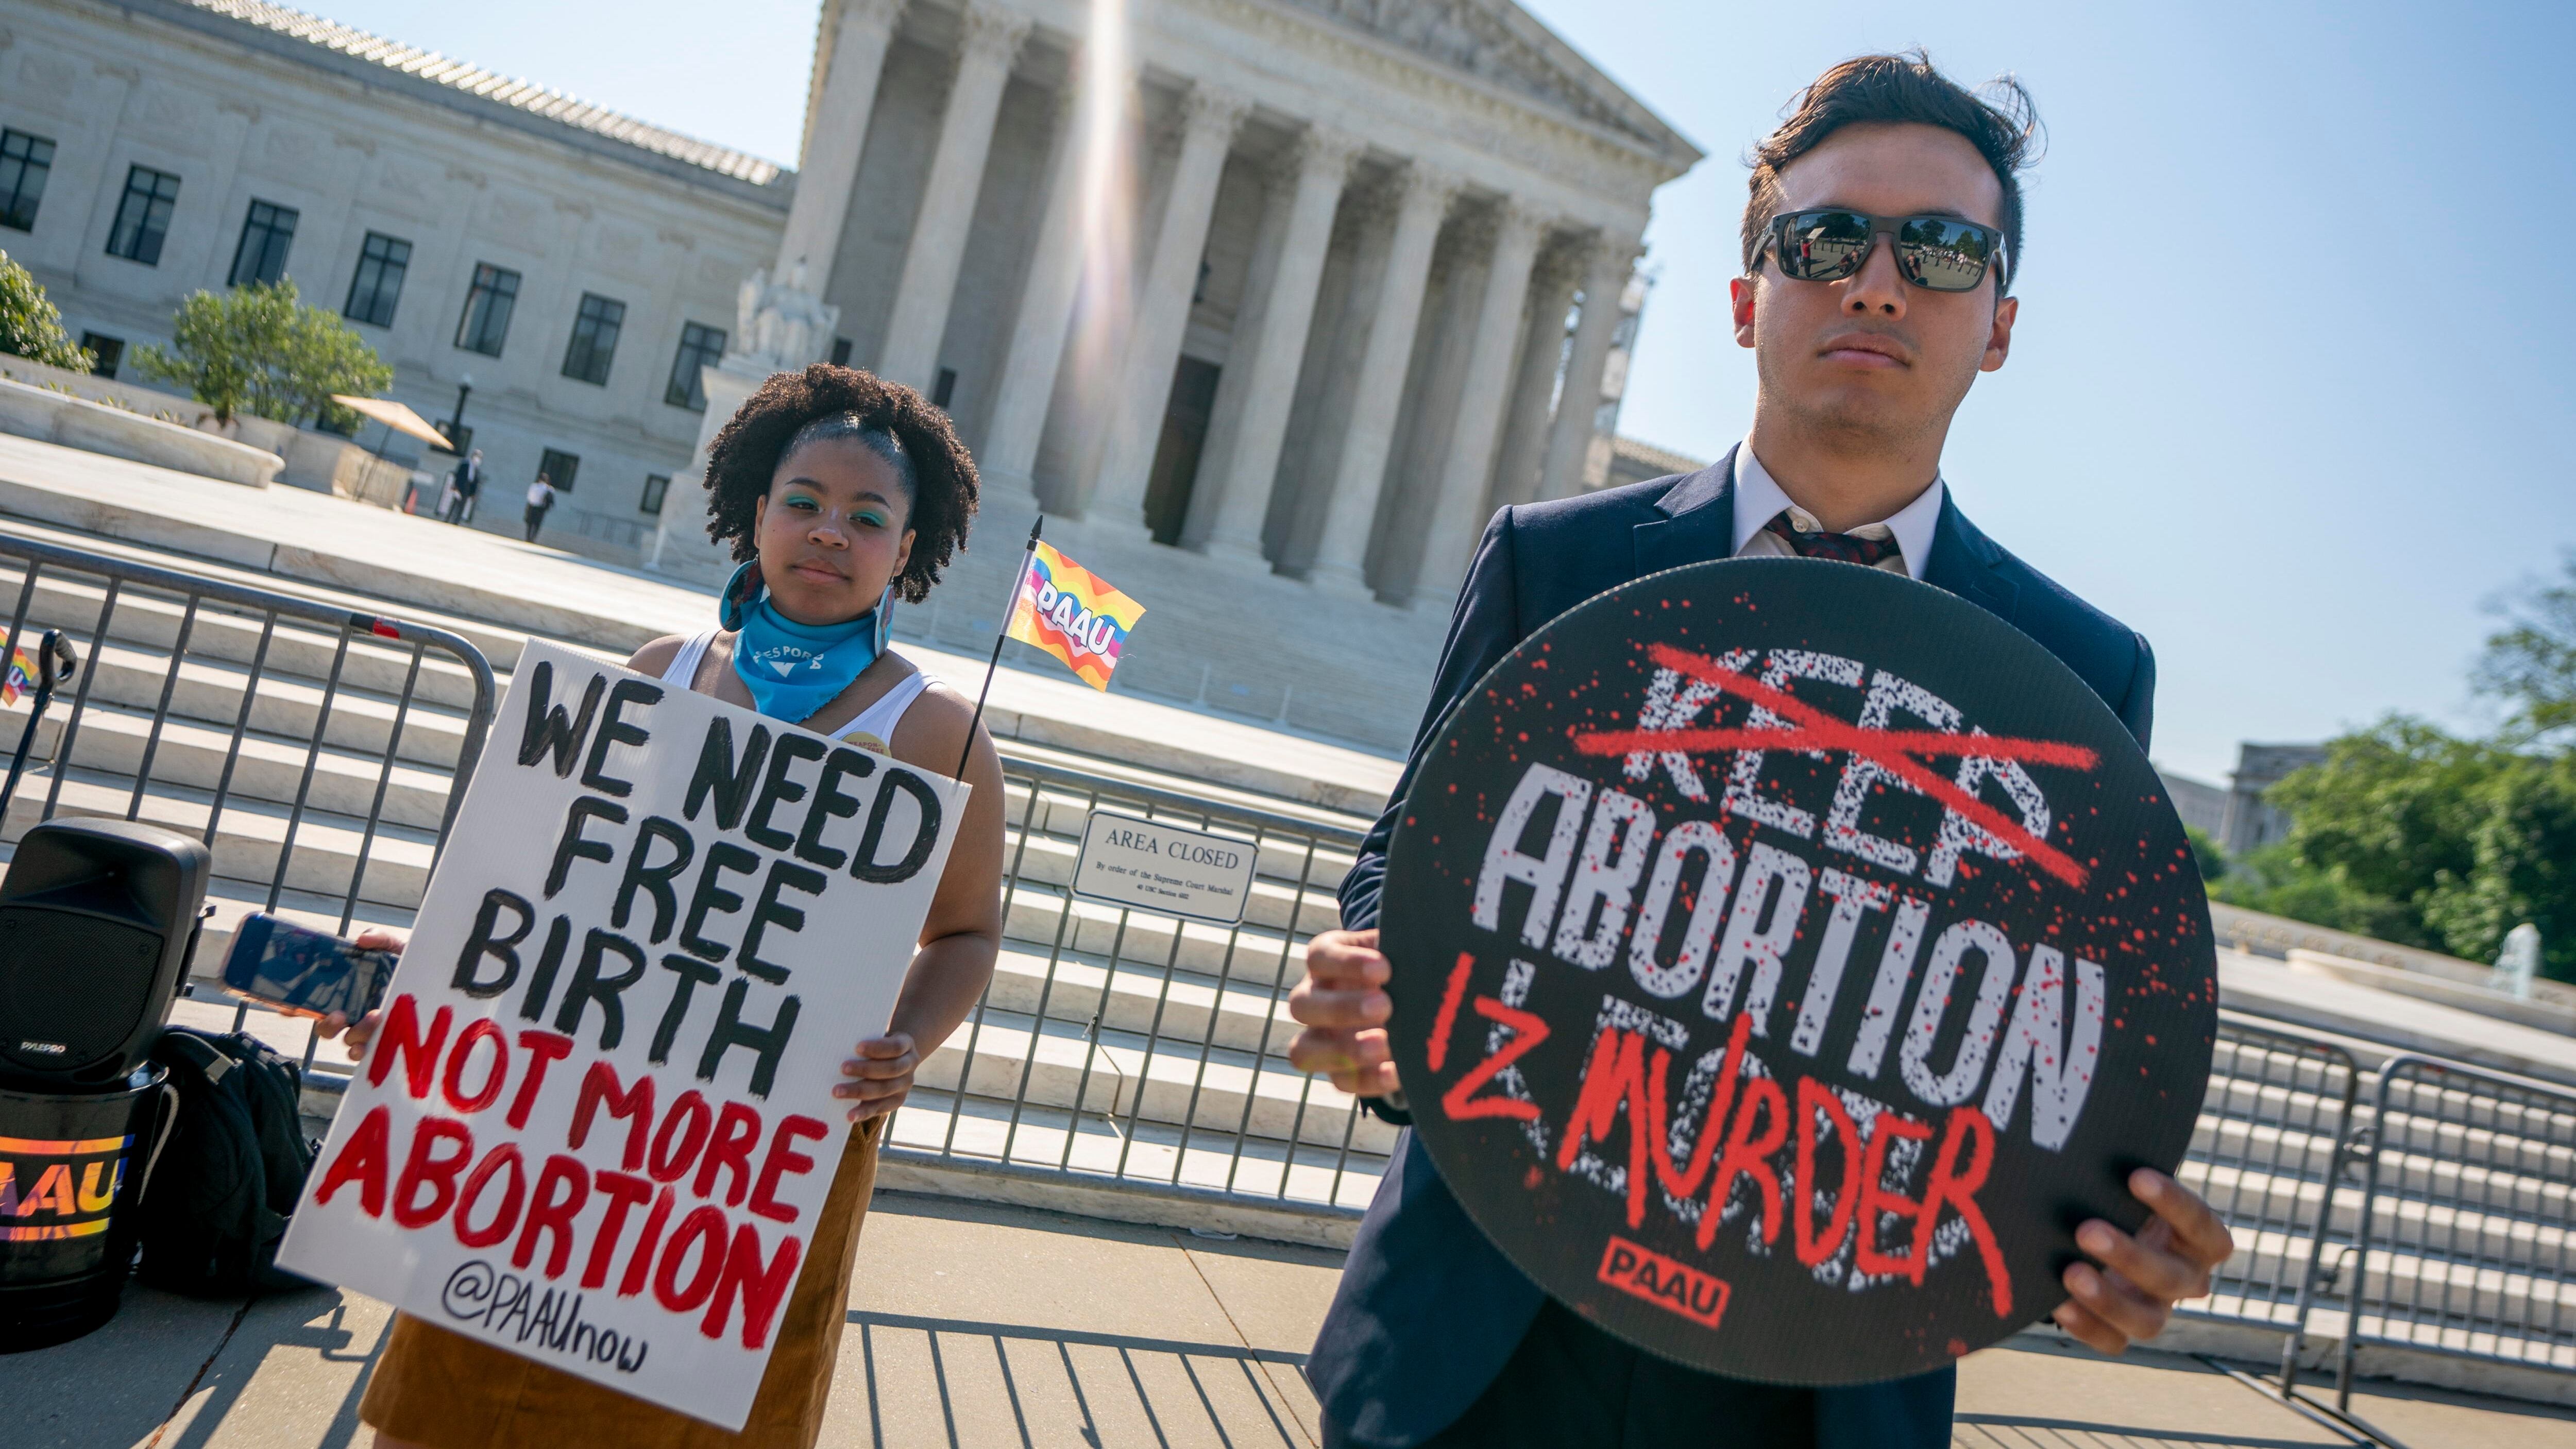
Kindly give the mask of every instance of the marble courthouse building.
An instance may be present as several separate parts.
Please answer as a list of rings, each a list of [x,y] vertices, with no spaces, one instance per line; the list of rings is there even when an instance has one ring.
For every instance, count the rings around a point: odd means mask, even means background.
[[[675,479],[618,550],[665,571],[706,578],[724,566],[703,539],[692,474],[707,438],[762,376],[820,358],[845,361],[919,388],[948,410],[981,463],[987,495],[972,547],[928,605],[897,614],[896,634],[971,649],[990,642],[1032,514],[1045,509],[1048,539],[1147,606],[1117,674],[1118,687],[1390,751],[1409,738],[1474,540],[1493,507],[1597,486],[1614,467],[1608,432],[1641,288],[1632,284],[1652,193],[1701,154],[1639,101],[1507,0],[1139,0],[1113,40],[1084,0],[824,0],[799,168],[793,173],[563,101],[463,86],[356,41],[296,38],[338,70],[266,99],[208,86],[206,126],[240,135],[263,125],[220,106],[288,107],[318,88],[334,113],[314,144],[370,203],[385,163],[421,151],[423,192],[452,198],[417,347],[391,346],[399,394],[434,417],[464,362],[450,334],[494,243],[494,150],[554,153],[529,163],[571,175],[524,184],[546,249],[523,269],[524,379],[486,356],[517,430],[582,427],[623,472]],[[293,13],[247,0],[0,0],[0,27],[20,17],[196,13],[269,36],[293,36]],[[636,357],[602,387],[565,381],[605,285],[612,229],[631,238],[621,309]],[[577,503],[613,508],[640,486],[585,463]],[[242,226],[247,194],[224,196],[211,228]],[[100,193],[125,185],[126,165],[91,160]],[[86,277],[56,295],[79,330]],[[515,494],[530,469],[513,456],[494,473]],[[323,299],[365,259],[336,257]],[[0,121],[19,129],[12,87],[0,87]],[[0,47],[0,78],[17,75],[23,57]],[[337,253],[357,251],[343,204]],[[115,201],[84,201],[98,232]],[[84,55],[86,73],[134,59]]]
[[[674,134],[540,88],[259,0],[0,0],[0,249],[30,269],[62,312],[67,332],[130,367],[134,346],[169,340],[172,313],[189,293],[250,279],[292,278],[308,304],[339,311],[396,372],[390,395],[444,424],[470,378],[462,423],[485,454],[491,482],[475,523],[516,536],[524,490],[542,466],[573,485],[549,521],[545,541],[627,563],[649,546],[670,480],[686,472],[704,401],[691,395],[703,362],[721,353],[739,282],[773,257],[795,179],[776,163]],[[419,446],[396,436],[388,456],[412,458]],[[419,465],[442,472],[454,461],[431,454]]]

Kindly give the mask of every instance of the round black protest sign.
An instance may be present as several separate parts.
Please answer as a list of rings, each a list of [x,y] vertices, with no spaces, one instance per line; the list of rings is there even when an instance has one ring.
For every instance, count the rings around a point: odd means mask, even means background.
[[[2189,1143],[2217,1028],[2215,960],[2206,903],[2185,835],[2153,770],[2118,720],[2072,671],[2006,622],[1947,593],[1874,569],[1778,558],[1720,562],[1661,573],[1594,598],[1523,641],[1458,707],[1426,755],[1395,834],[1384,893],[1383,948],[1394,964],[1392,1042],[1421,1143],[1472,1218],[1524,1273],[1600,1326],[1663,1356],[1735,1378],[1817,1385],[1883,1380],[1937,1368],[2052,1311],[2080,1222],[2098,1216],[2134,1229],[2147,1215],[2124,1185],[2138,1165],[2172,1171]]]

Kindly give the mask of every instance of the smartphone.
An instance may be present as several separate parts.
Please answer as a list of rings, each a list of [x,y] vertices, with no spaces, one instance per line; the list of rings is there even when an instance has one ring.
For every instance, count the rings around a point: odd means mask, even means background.
[[[236,931],[221,979],[227,992],[256,1000],[292,1016],[325,1017],[337,1011],[353,1021],[378,1005],[398,959],[394,951],[358,948],[345,940],[262,912],[245,915]]]

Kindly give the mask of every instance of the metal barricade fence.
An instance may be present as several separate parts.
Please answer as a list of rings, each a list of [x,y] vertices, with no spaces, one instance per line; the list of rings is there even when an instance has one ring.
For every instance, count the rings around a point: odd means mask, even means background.
[[[2339,1370],[2339,1394],[2348,1402],[2357,1344],[2378,1344],[2562,1371],[2576,1369],[2576,1285],[2568,1281],[2570,1233],[2576,1233],[2576,1095],[2444,1060],[2409,1054],[2392,1057],[2379,1071],[2358,1155],[2368,1163]]]
[[[201,839],[213,854],[212,908],[193,969],[211,975],[240,915],[260,909],[342,934],[371,925],[408,927],[497,705],[493,669],[475,645],[449,631],[0,531],[0,589],[16,585],[0,666],[47,628],[63,630],[82,662],[43,716],[29,751],[29,768],[0,823],[0,838],[13,845],[35,824],[64,814],[139,820]],[[0,751],[16,751],[32,700],[0,713]]]
[[[2334,1191],[2347,1175],[2349,1136],[2360,1076],[2354,1057],[2341,1046],[2230,1016],[2221,1020],[2209,1081],[2192,1144],[2180,1174],[2227,1223],[2236,1240],[2236,1254],[2215,1273],[2211,1297],[2182,1304],[2183,1315],[2283,1331],[2284,1379],[2295,1380],[2297,1357],[2312,1302],[2333,1280],[2324,1256],[2334,1233]]]
[[[1289,1066],[1287,1000],[1310,936],[1339,922],[1333,893],[1362,837],[1348,818],[1177,789],[1046,760],[1006,756],[1005,941],[994,978],[966,1023],[924,1065],[915,1094],[890,1125],[889,1159],[1354,1220],[1377,1188],[1396,1133],[1328,1083]],[[1,661],[48,627],[66,631],[83,663],[34,736],[30,769],[0,823],[0,842],[63,813],[143,820],[196,836],[215,853],[214,911],[196,969],[209,974],[241,913],[265,909],[344,934],[367,925],[408,928],[497,706],[491,664],[461,635],[291,595],[0,532],[0,591],[14,592]],[[2355,1129],[2359,1074],[2352,1055],[2331,1042],[2230,1016],[2222,1022],[2210,1086],[2183,1175],[2227,1220],[2240,1249],[2189,1314],[2284,1332],[2284,1385],[2293,1381],[2301,1335],[2320,1296],[2341,1285],[2347,1320],[2339,1376],[2348,1395],[2357,1344],[2379,1344],[2576,1371],[2576,1287],[2566,1281],[2576,1216],[2576,1096],[2434,1058],[2398,1055],[2380,1070],[2365,1126]],[[1071,889],[1085,824],[1101,810],[1207,831],[1253,852],[1256,882],[1243,920],[1225,925],[1076,896]],[[2362,1197],[2338,1218],[2335,1188],[2366,1165]],[[15,750],[25,703],[0,714],[0,749]]]
[[[1310,935],[1339,924],[1333,891],[1350,864],[1362,832],[1330,817],[1261,808],[1026,758],[1004,760],[1009,817],[1004,894],[1005,942],[993,981],[969,1019],[923,1067],[917,1089],[889,1127],[888,1157],[927,1163],[975,1163],[982,1171],[1111,1185],[1125,1190],[1355,1217],[1374,1191],[1396,1133],[1326,1081],[1294,1070],[1284,1054],[1297,1029],[1285,1010]],[[1071,887],[1085,825],[1094,811],[1112,811],[1217,834],[1254,852],[1256,880],[1242,922],[1219,925],[1073,895]]]

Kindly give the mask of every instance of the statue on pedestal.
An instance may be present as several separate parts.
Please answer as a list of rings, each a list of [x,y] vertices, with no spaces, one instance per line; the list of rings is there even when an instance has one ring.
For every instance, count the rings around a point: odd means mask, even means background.
[[[773,279],[766,269],[754,271],[737,289],[736,327],[723,358],[703,371],[706,409],[689,471],[674,497],[701,498],[707,450],[741,403],[775,372],[796,371],[828,355],[840,312],[807,289],[806,262],[799,258],[784,281]],[[666,506],[645,557],[647,568],[719,579],[731,567],[730,558],[702,537],[702,511],[698,508]]]
[[[785,281],[773,280],[765,269],[756,271],[742,283],[737,296],[737,324],[733,344],[720,365],[729,370],[763,377],[775,371],[795,370],[823,358],[829,347],[838,321],[838,308],[827,304],[806,288],[806,264],[800,257]]]

